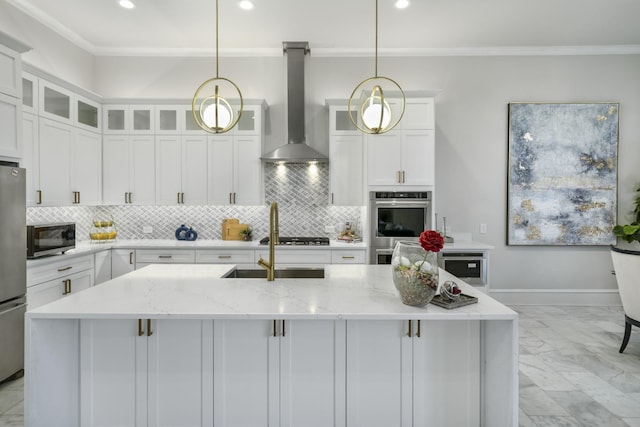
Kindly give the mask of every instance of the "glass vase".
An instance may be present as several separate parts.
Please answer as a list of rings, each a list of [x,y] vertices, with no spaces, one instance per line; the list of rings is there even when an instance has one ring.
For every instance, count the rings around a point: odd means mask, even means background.
[[[437,261],[437,252],[425,251],[418,242],[401,241],[396,243],[392,256],[392,273],[394,284],[400,295],[402,302],[407,305],[419,307],[427,305],[433,298],[436,294],[438,287],[439,273]]]

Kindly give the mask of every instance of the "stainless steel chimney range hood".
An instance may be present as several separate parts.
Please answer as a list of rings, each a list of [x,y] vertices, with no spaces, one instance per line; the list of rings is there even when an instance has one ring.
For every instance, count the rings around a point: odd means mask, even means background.
[[[283,42],[283,50],[287,60],[287,93],[288,127],[288,143],[278,147],[261,157],[262,162],[291,163],[324,162],[328,162],[328,158],[324,155],[307,145],[305,141],[305,109],[304,86],[304,65],[305,55],[310,52],[308,42]]]

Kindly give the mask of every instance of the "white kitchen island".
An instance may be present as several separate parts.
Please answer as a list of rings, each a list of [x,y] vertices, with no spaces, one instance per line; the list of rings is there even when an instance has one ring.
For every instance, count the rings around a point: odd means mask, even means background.
[[[402,304],[393,286],[390,265],[327,265],[324,279],[236,279],[222,278],[234,265],[173,265],[152,265],[31,311],[26,314],[25,409],[26,426],[318,426],[492,426],[518,426],[518,338],[517,313],[460,281],[463,292],[477,296],[480,302],[450,311],[433,305],[416,309]],[[456,278],[441,270],[440,281]]]

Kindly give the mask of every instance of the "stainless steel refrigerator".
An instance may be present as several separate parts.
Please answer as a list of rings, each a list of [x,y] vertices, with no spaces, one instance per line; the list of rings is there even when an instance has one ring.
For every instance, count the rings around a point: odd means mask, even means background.
[[[0,382],[12,376],[19,376],[23,373],[24,361],[24,317],[26,310],[26,204],[25,169],[9,166],[0,165]]]

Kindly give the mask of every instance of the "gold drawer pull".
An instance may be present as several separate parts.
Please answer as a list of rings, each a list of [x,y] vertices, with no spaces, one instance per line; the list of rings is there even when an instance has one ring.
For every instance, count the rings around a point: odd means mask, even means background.
[[[342,256],[343,259],[355,259],[355,256]]]
[[[219,255],[218,258],[221,259],[230,259],[231,257],[231,255]]]
[[[68,267],[59,268],[57,271],[59,272],[66,271],[72,269],[72,266],[66,266]]]
[[[159,255],[158,258],[163,259],[171,259],[172,257],[172,255]]]

